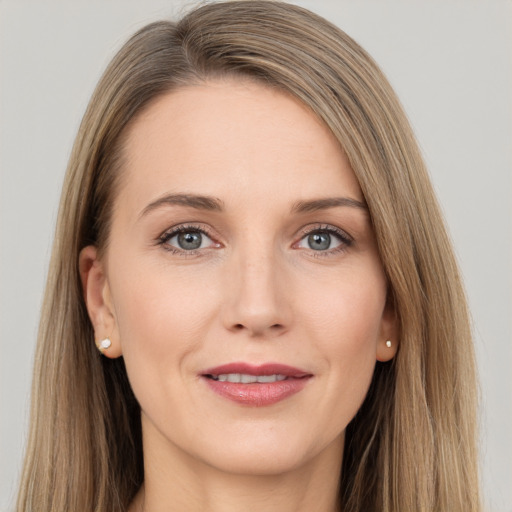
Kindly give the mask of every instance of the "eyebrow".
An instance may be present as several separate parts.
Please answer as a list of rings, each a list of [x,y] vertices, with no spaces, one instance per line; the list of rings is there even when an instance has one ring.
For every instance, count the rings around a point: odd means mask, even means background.
[[[162,206],[184,206],[200,210],[221,212],[225,210],[223,201],[215,197],[190,194],[169,194],[159,198],[152,202],[143,209],[140,215],[141,218]],[[297,201],[291,208],[291,213],[305,213],[318,211],[336,207],[350,207],[359,209],[368,212],[366,204],[353,198],[343,197],[334,197],[332,198],[324,198],[305,201]]]
[[[292,213],[305,213],[318,211],[336,207],[350,207],[360,209],[368,213],[368,208],[365,203],[355,199],[347,197],[333,197],[331,198],[324,198],[305,201],[299,201],[295,203],[292,208]]]
[[[180,206],[184,206],[200,210],[213,211],[224,211],[223,202],[219,199],[214,197],[188,194],[168,194],[153,201],[142,210],[140,217],[142,217],[154,210],[162,206],[167,205],[172,206],[176,205]]]

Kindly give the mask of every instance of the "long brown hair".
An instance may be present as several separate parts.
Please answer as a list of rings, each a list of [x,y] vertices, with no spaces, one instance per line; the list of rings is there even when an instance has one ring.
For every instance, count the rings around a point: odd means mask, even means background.
[[[17,511],[125,511],[143,481],[140,410],[129,385],[122,358],[112,361],[98,354],[82,294],[78,270],[79,251],[91,243],[103,251],[108,244],[110,209],[123,167],[123,137],[129,124],[155,98],[167,92],[217,76],[244,76],[287,92],[305,104],[330,128],[348,157],[367,202],[399,324],[400,348],[392,363],[377,363],[369,395],[347,430],[340,488],[340,505],[343,512],[394,511],[433,511],[468,512],[480,510],[476,446],[476,388],[473,350],[466,303],[451,245],[414,136],[393,90],[370,56],[343,32],[319,16],[299,7],[272,1],[252,0],[209,4],[192,11],[177,23],[163,21],[148,25],[131,38],[108,66],[89,104],[76,139],[65,179],[40,326],[33,388],[30,435]]]

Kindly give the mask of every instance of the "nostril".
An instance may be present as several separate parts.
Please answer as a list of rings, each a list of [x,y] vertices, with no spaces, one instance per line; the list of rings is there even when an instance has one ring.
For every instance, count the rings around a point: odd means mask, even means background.
[[[279,323],[274,324],[270,325],[266,328],[256,328],[251,329],[251,328],[241,323],[237,323],[232,326],[233,331],[242,331],[246,330],[250,331],[255,335],[260,336],[266,331],[268,332],[277,333],[284,329],[284,325]]]

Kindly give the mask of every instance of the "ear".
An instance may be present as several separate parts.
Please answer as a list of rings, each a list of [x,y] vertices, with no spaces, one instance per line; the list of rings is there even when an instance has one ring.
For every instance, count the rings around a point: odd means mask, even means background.
[[[95,337],[94,341],[97,347],[100,341],[108,337],[111,341],[111,346],[103,350],[103,354],[110,358],[115,358],[122,355],[117,326],[109,284],[107,279],[103,262],[99,260],[96,247],[92,246],[87,246],[80,252],[79,261],[79,269],[84,297],[89,316],[94,329]]]
[[[391,360],[396,355],[399,343],[398,325],[398,321],[395,308],[392,300],[388,297],[382,316],[380,334],[377,344],[376,354],[376,358],[378,361],[385,362]],[[392,346],[387,346],[389,341]]]

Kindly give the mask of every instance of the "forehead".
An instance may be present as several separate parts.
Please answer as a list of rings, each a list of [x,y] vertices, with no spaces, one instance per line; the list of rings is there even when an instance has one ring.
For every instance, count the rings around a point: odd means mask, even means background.
[[[285,93],[257,83],[230,79],[185,87],[167,94],[155,100],[132,125],[126,138],[122,185],[120,195],[128,195],[130,204],[134,205],[166,193],[195,193],[217,197],[227,201],[242,198],[273,200],[282,202],[313,197],[332,196],[334,190],[362,201],[362,195],[356,178],[338,142],[327,127],[306,107]]]

